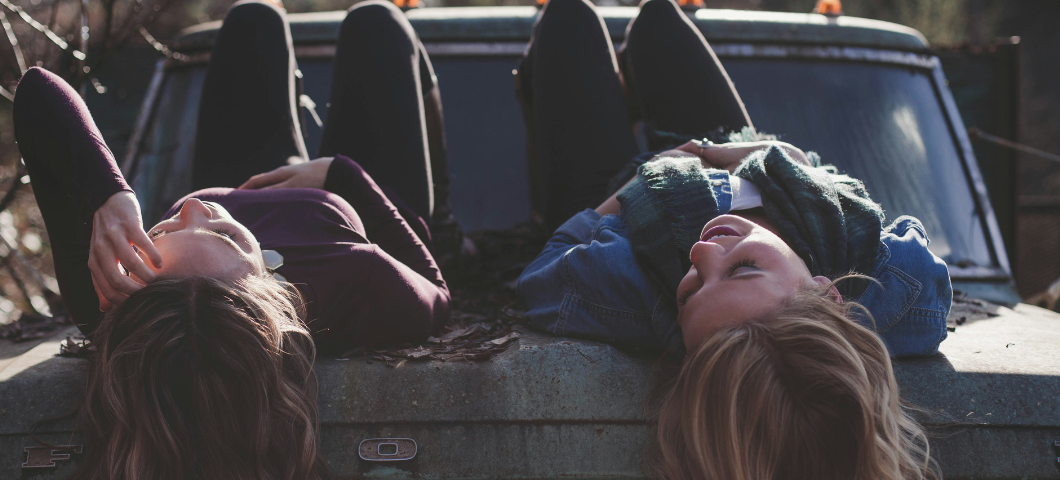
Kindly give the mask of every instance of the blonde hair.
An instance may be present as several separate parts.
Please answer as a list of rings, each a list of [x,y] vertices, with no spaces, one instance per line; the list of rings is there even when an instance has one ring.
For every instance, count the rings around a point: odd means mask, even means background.
[[[890,480],[939,478],[923,430],[902,407],[888,352],[878,336],[850,319],[852,310],[861,306],[837,303],[828,296],[830,285],[798,293],[772,313],[754,321],[727,325],[707,339],[697,350],[688,354],[676,377],[663,390],[656,419],[657,446],[651,462],[655,479],[769,480]]]
[[[318,451],[317,384],[312,368],[315,352],[313,341],[301,320],[296,294],[272,279],[256,277],[233,283],[206,277],[159,280],[137,292],[105,316],[93,338],[97,350],[90,362],[86,394],[79,413],[79,429],[84,433],[87,452],[73,477],[81,479],[318,479],[325,475],[323,460]]]

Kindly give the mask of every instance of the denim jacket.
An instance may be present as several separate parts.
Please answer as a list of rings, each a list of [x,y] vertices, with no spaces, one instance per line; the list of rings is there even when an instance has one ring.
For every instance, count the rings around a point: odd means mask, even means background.
[[[586,210],[571,218],[557,230],[539,255],[524,271],[518,280],[517,291],[528,307],[526,317],[531,325],[557,335],[579,337],[679,351],[684,347],[675,311],[667,307],[660,291],[648,278],[637,263],[625,224],[617,215],[601,216],[592,210]],[[927,249],[929,241],[920,220],[903,215],[882,232],[874,272],[864,272],[876,279],[856,301],[872,314],[873,319],[858,318],[859,322],[878,333],[892,356],[933,355],[947,335],[946,319],[953,296],[947,265]],[[723,179],[712,184],[721,205],[731,205],[731,186]]]

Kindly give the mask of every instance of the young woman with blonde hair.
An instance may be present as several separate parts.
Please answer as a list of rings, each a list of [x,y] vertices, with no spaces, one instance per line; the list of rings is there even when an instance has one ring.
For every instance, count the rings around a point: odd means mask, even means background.
[[[433,256],[426,218],[431,218],[434,197],[425,105],[437,101],[437,89],[425,52],[403,13],[388,2],[368,1],[351,8],[340,29],[333,69],[332,89],[319,159],[309,161],[297,119],[294,52],[285,13],[273,4],[246,0],[231,7],[218,33],[203,84],[190,178],[195,192],[178,201],[157,225],[145,231],[136,200],[79,95],[56,75],[32,68],[20,80],[14,103],[14,128],[49,235],[60,289],[70,315],[95,346],[78,423],[87,443],[75,479],[320,479],[327,474],[318,443],[317,386],[312,367],[316,353],[339,354],[357,346],[422,341],[450,319],[450,295]]]
[[[924,433],[901,408],[889,356],[933,355],[947,335],[945,321],[952,295],[946,263],[929,251],[927,234],[919,220],[903,216],[885,227],[882,207],[871,199],[862,182],[821,165],[819,156],[757,134],[733,84],[701,33],[672,0],[644,0],[617,56],[601,18],[586,0],[550,0],[541,12],[517,75],[517,89],[537,157],[542,198],[538,207],[555,234],[521,275],[516,289],[528,307],[529,324],[557,335],[585,337],[664,350],[684,356],[680,373],[665,395],[657,415],[658,449],[652,465],[658,478],[734,480],[827,479],[917,479],[932,475]],[[641,118],[651,153],[640,154],[630,123]]]
[[[851,320],[852,303],[837,303],[828,297],[829,285],[797,293],[770,314],[749,321],[724,325],[688,354],[676,377],[663,389],[655,412],[656,444],[651,458],[654,476],[661,479],[794,480],[902,480],[939,478],[924,431],[903,408],[887,351],[877,334]]]

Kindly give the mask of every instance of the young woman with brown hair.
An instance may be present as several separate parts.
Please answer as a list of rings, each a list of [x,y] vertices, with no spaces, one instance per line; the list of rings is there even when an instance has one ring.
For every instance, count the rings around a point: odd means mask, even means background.
[[[80,408],[78,426],[87,449],[73,478],[94,479],[185,478],[276,479],[325,479],[326,469],[318,447],[317,383],[312,368],[315,355],[313,340],[295,306],[302,304],[292,290],[269,278],[251,277],[234,282],[203,276],[160,278],[108,312],[92,336],[96,350],[90,360],[85,398]]]
[[[604,23],[587,0],[550,0],[542,11],[515,80],[539,166],[544,220],[557,230],[536,259],[523,271],[516,288],[528,307],[526,318],[533,326],[558,335],[579,336],[670,351],[685,356],[677,379],[666,392],[657,417],[658,453],[652,466],[656,478],[734,480],[923,478],[931,473],[923,432],[902,410],[888,356],[933,355],[946,335],[945,319],[953,296],[946,264],[927,249],[928,238],[917,218],[901,217],[885,228],[882,207],[870,199],[862,182],[821,166],[817,155],[758,135],[733,84],[701,33],[672,0],[646,0],[628,27],[625,41],[616,57]],[[640,154],[630,125],[642,118],[651,153]]]
[[[429,61],[404,14],[388,2],[364,2],[351,9],[341,27],[335,56],[330,102],[319,159],[309,161],[297,121],[293,45],[284,12],[271,4],[244,0],[230,9],[218,34],[203,85],[191,178],[196,191],[177,202],[156,226],[144,231],[138,204],[80,97],[58,77],[36,68],[23,75],[14,102],[15,131],[50,238],[60,289],[70,315],[97,348],[90,361],[89,380],[79,422],[88,449],[74,477],[90,479],[316,479],[327,473],[320,453],[315,377],[311,368],[317,351],[336,355],[356,346],[423,340],[450,319],[450,295],[432,254],[426,221],[433,209],[432,174],[426,127],[425,97],[437,94]]]

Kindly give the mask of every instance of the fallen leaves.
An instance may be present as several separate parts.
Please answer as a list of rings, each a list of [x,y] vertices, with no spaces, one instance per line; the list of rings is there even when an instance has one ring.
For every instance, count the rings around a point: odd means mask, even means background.
[[[68,335],[64,341],[60,343],[60,351],[59,356],[72,357],[86,357],[91,353],[96,351],[95,346],[88,341],[84,336],[78,335],[73,337]]]
[[[409,361],[435,360],[444,362],[454,360],[477,361],[486,360],[504,351],[520,337],[519,332],[512,331],[510,325],[503,322],[482,322],[463,327],[457,327],[449,332],[438,337],[430,337],[425,344],[413,346],[405,345],[390,348],[364,349],[348,352],[344,357],[359,353],[368,355],[372,358],[382,361],[388,366],[399,368]]]
[[[358,348],[345,353],[342,357],[366,356],[383,362],[390,367],[399,368],[409,362],[436,361],[466,361],[471,362],[488,360],[505,351],[518,340],[520,334],[511,327],[522,322],[525,311],[520,307],[515,291],[516,280],[524,268],[540,251],[550,233],[540,225],[527,223],[502,231],[484,231],[468,234],[475,246],[475,254],[452,258],[441,267],[449,285],[452,298],[452,323],[447,330],[419,345],[406,344],[388,348]]]
[[[14,342],[22,342],[40,338],[50,334],[55,331],[73,323],[66,314],[52,317],[36,314],[23,312],[19,319],[11,323],[0,326],[0,339],[5,339]]]

